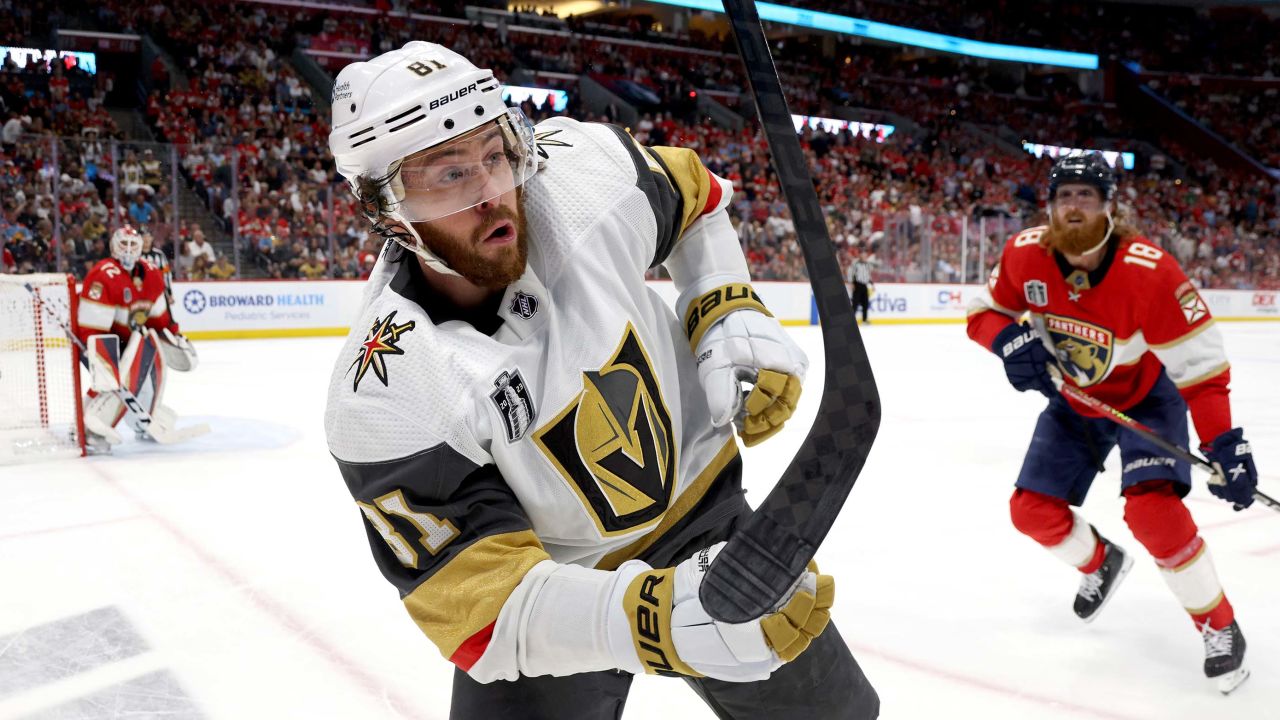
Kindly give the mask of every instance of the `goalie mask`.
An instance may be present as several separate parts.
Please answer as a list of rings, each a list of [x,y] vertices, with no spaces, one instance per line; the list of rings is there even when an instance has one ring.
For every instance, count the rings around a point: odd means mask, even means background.
[[[116,230],[113,234],[110,241],[110,248],[111,256],[121,264],[126,271],[132,271],[143,250],[143,238],[133,227],[126,225]]]
[[[459,54],[434,43],[415,41],[370,60],[347,65],[336,78],[332,98],[333,126],[328,140],[339,173],[347,180],[363,211],[379,234],[391,238],[423,258],[435,271],[458,274],[426,247],[411,223],[432,221],[494,199],[522,186],[538,169],[532,126],[519,109],[507,107],[501,97],[500,85],[489,70],[480,69]]]

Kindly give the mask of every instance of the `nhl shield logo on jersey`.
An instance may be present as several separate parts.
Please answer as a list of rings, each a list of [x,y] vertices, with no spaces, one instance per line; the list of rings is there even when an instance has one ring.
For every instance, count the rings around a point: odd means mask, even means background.
[[[533,317],[536,313],[539,307],[539,300],[534,296],[517,290],[513,295],[509,308],[511,313],[527,320]]]
[[[1113,332],[1102,327],[1070,318],[1046,315],[1046,323],[1060,359],[1077,386],[1084,387],[1098,383],[1107,376],[1113,354],[1114,342]]]
[[[514,442],[523,436],[534,420],[536,413],[528,388],[518,369],[503,371],[494,381],[495,390],[489,395],[504,423],[508,443]]]
[[[354,368],[356,372],[353,383],[353,392],[358,391],[359,384],[371,367],[383,386],[388,386],[388,378],[386,366],[386,355],[404,355],[404,350],[396,345],[402,335],[414,329],[416,322],[412,321],[397,325],[393,322],[397,311],[391,311],[384,320],[376,318],[364,341],[357,347],[357,356],[349,368],[348,373]]]
[[[1026,300],[1030,305],[1043,306],[1048,305],[1048,293],[1046,284],[1042,281],[1038,280],[1031,280],[1024,283],[1024,292]]]
[[[532,436],[536,444],[579,498],[602,536],[621,534],[657,522],[668,508],[675,484],[676,452],[673,423],[648,356],[630,322],[614,355],[597,371],[582,372],[583,391]]]

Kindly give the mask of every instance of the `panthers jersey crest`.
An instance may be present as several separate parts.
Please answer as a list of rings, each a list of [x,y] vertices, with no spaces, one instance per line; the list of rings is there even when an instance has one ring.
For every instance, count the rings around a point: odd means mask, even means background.
[[[535,443],[577,495],[602,535],[607,536],[628,532],[656,521],[666,512],[675,487],[676,449],[673,424],[652,364],[630,322],[613,356],[597,371],[582,372],[583,391],[532,436]]]
[[[1111,331],[1100,326],[1069,318],[1046,314],[1046,323],[1062,364],[1080,388],[1100,382],[1107,376],[1114,349],[1114,337]]]

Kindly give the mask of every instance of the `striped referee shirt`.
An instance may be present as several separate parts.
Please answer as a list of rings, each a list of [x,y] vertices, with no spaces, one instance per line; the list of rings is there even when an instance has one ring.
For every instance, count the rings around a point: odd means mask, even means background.
[[[161,270],[164,279],[166,295],[168,298],[172,298],[171,275],[169,263],[165,253],[153,245],[152,249],[141,254],[140,257],[148,262],[154,267]]]
[[[849,274],[849,282],[854,283],[868,285],[872,282],[871,277],[871,265],[860,259],[854,261],[850,267]]]

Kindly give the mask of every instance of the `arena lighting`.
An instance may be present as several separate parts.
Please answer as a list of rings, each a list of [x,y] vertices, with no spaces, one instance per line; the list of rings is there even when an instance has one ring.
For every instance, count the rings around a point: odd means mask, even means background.
[[[760,19],[893,43],[994,60],[1096,70],[1099,66],[1098,56],[1094,54],[977,41],[856,18],[815,11],[810,11],[764,2],[757,2]],[[651,2],[704,11],[724,12],[720,0],[650,0]]]
[[[837,133],[847,129],[855,135],[866,137],[882,142],[896,130],[896,126],[892,125],[851,121],[833,118],[827,118],[792,114],[792,118],[797,132],[801,131],[805,126],[830,133]]]
[[[555,112],[563,112],[567,106],[568,96],[567,91],[532,87],[508,85],[503,88],[502,99],[517,104],[530,100],[536,107],[540,108],[551,99],[551,109]]]
[[[40,60],[51,61],[58,57],[63,58],[67,68],[77,66],[82,70],[90,74],[96,74],[96,54],[91,52],[71,51],[61,51],[20,47],[0,46],[0,63],[7,59],[11,60],[20,68],[26,67],[29,62]]]
[[[1091,152],[1100,152],[1111,167],[1115,167],[1118,160],[1122,161],[1124,170],[1133,170],[1135,162],[1135,154],[1131,152],[1125,152],[1063,147],[1028,142],[1024,141],[1022,145],[1024,149],[1038,158],[1048,155],[1049,157],[1056,158],[1064,154],[1069,154]]]

